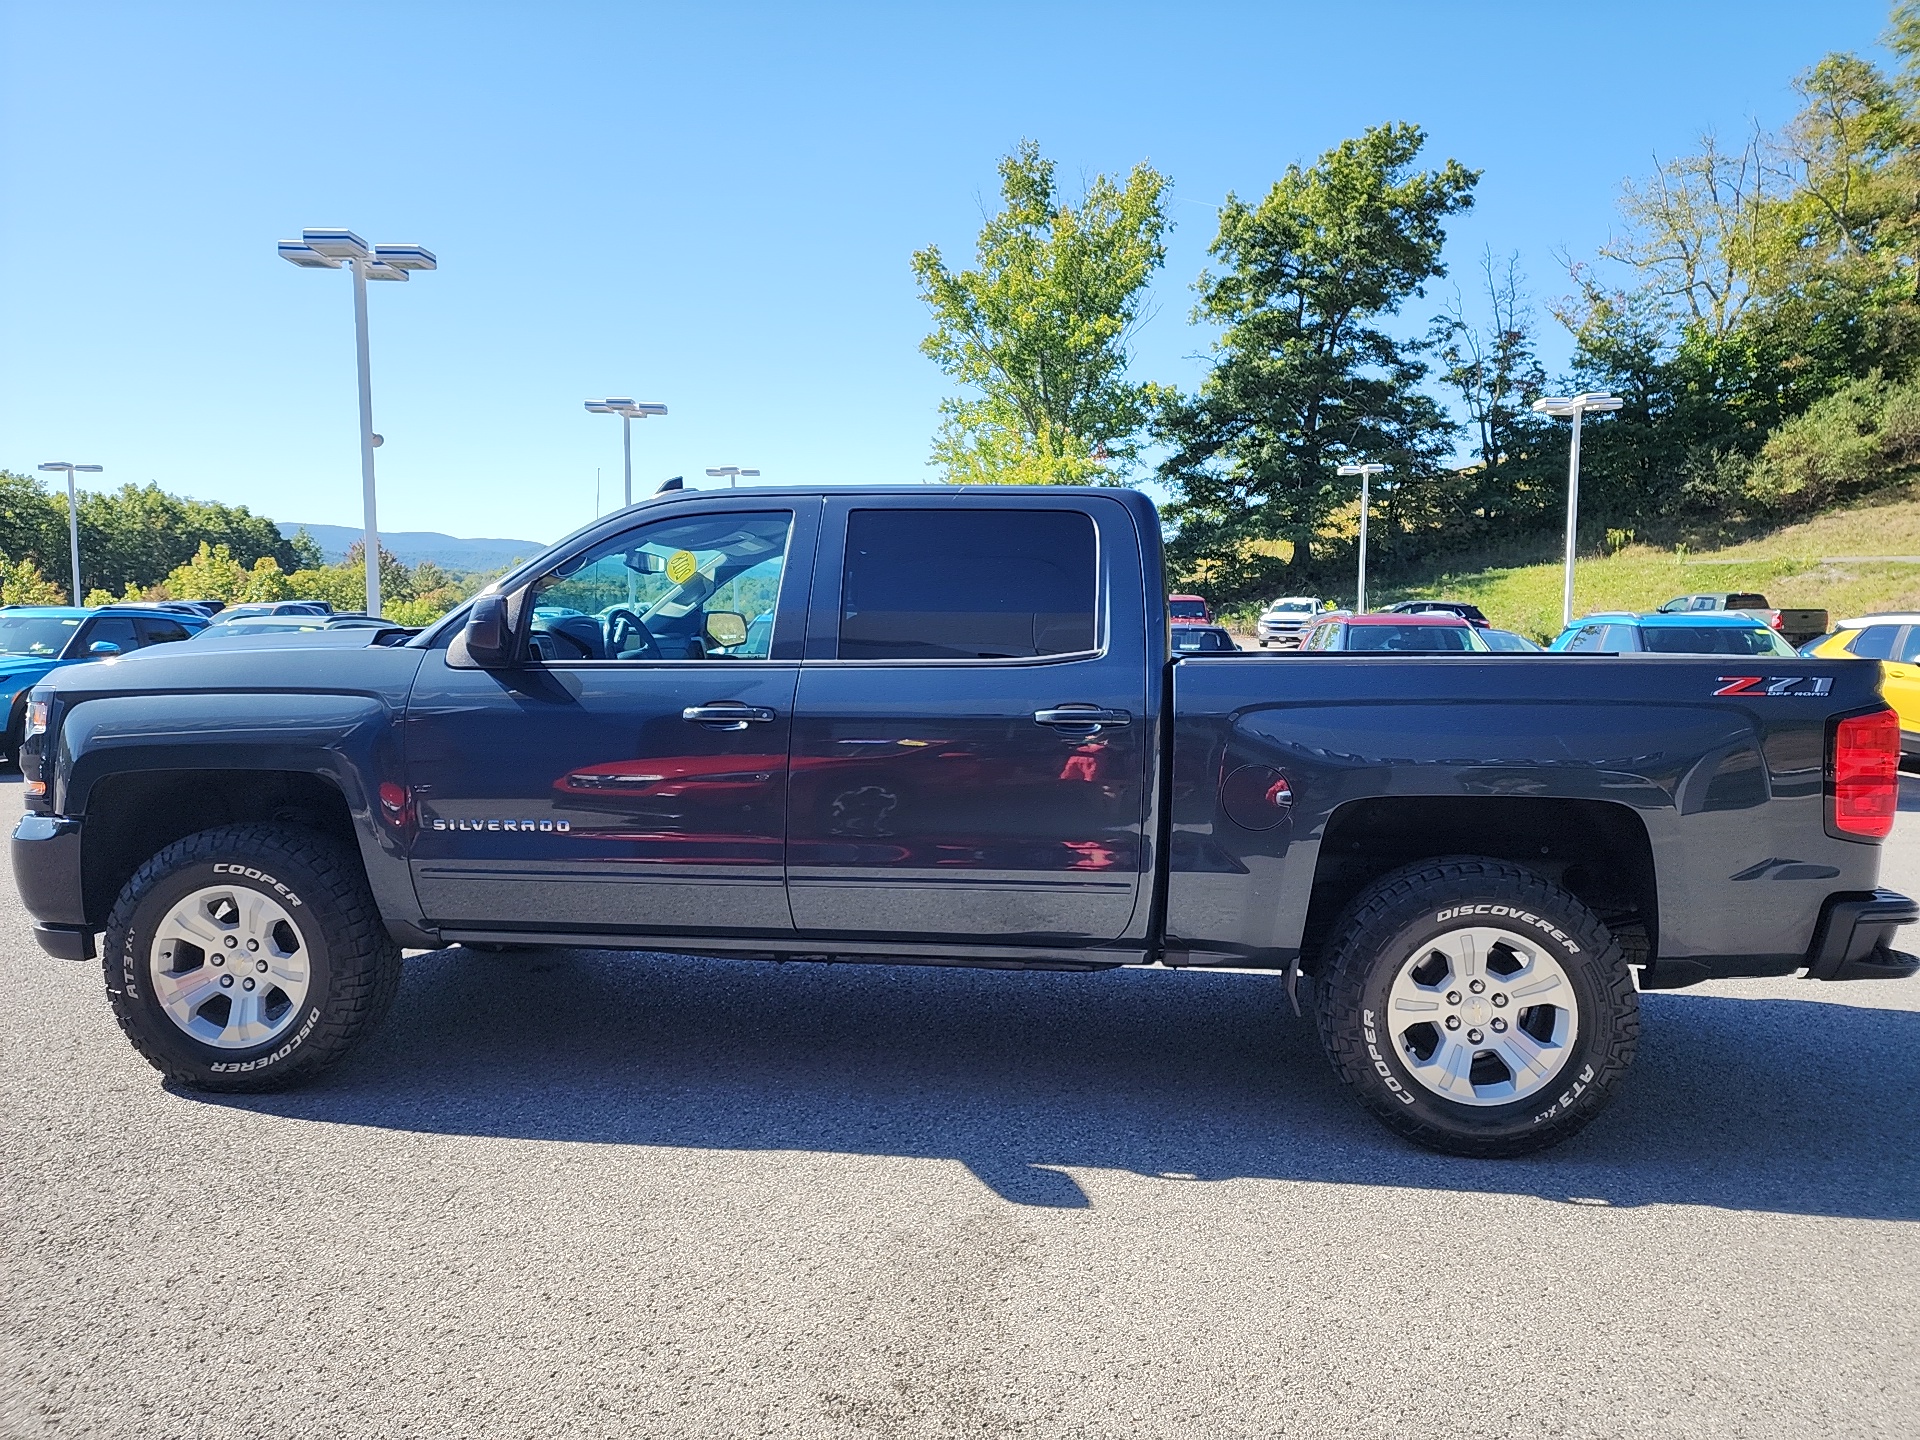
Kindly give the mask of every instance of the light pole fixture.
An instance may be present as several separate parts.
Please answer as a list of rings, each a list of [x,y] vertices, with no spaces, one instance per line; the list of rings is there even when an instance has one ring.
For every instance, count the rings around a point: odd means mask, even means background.
[[[587,412],[621,415],[623,422],[624,505],[629,506],[633,503],[631,467],[631,424],[633,420],[666,415],[669,411],[667,405],[649,402],[638,402],[626,397],[610,397],[605,399],[584,401]]]
[[[761,473],[758,469],[744,469],[736,466],[708,467],[705,472],[710,477],[725,477],[729,479],[729,488],[734,488],[739,477],[759,477]]]
[[[1366,591],[1368,524],[1370,504],[1370,481],[1372,476],[1390,471],[1390,466],[1374,463],[1357,463],[1340,466],[1337,473],[1342,476],[1360,476],[1361,483],[1358,547],[1358,564],[1356,613],[1364,613],[1366,609]]]
[[[1574,397],[1544,397],[1533,402],[1531,408],[1537,413],[1556,418],[1570,418],[1572,422],[1569,465],[1563,592],[1563,630],[1573,620],[1580,449],[1582,419],[1585,413],[1604,413],[1619,410],[1624,402],[1607,391],[1583,392]]]
[[[38,465],[40,471],[64,471],[67,477],[69,526],[72,574],[71,604],[78,606],[83,602],[80,573],[80,551],[77,521],[77,499],[74,477],[75,473],[101,473],[104,467],[97,464],[76,464],[69,462],[48,462]]]
[[[375,491],[374,448],[383,442],[372,430],[366,280],[407,281],[412,271],[431,271],[438,267],[433,253],[418,245],[369,245],[356,234],[341,228],[304,229],[300,241],[278,241],[279,256],[300,267],[334,269],[349,265],[353,276],[363,492],[367,614],[380,614],[379,546]]]

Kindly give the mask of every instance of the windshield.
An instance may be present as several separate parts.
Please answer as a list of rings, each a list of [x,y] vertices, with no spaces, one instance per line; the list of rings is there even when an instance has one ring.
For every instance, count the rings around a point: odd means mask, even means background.
[[[1797,652],[1771,629],[1697,626],[1645,626],[1640,632],[1646,650],[1653,653],[1758,656],[1792,656]]]
[[[42,657],[55,657],[60,654],[81,623],[80,617],[16,616],[0,615],[0,654]]]
[[[1303,600],[1299,601],[1282,601],[1274,602],[1269,608],[1269,614],[1285,613],[1289,614],[1304,613],[1310,614],[1316,612],[1317,606],[1311,601]]]
[[[253,618],[210,626],[201,633],[204,638],[220,639],[234,636],[268,633],[286,633],[327,629],[327,621],[318,617],[289,616],[278,619]]]
[[[1230,639],[1225,633],[1214,629],[1196,628],[1185,632],[1174,634],[1173,645],[1175,650],[1186,652],[1211,651],[1227,651],[1235,648]]]
[[[1203,601],[1191,600],[1176,600],[1169,603],[1169,613],[1173,618],[1184,619],[1205,620],[1207,616],[1207,607]]]
[[[1462,652],[1474,649],[1470,632],[1465,626],[1423,625],[1355,625],[1349,627],[1346,648],[1352,651],[1423,652]]]

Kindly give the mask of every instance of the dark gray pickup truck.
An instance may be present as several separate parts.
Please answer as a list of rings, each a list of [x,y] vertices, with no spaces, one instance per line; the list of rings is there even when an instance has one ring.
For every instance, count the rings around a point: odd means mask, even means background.
[[[1170,655],[1158,516],[1132,491],[911,488],[662,495],[579,531],[425,634],[347,632],[174,647],[56,672],[33,692],[22,756],[28,808],[13,841],[14,872],[44,948],[62,958],[101,956],[112,1009],[137,1050],[179,1084],[243,1091],[302,1082],[347,1053],[388,1007],[406,948],[523,945],[1094,971],[1118,965],[1262,967],[1312,1008],[1331,1063],[1373,1113],[1415,1141],[1464,1154],[1518,1154],[1568,1136],[1593,1116],[1631,1063],[1639,1027],[1636,992],[1734,975],[1903,976],[1920,964],[1887,944],[1916,906],[1875,884],[1897,797],[1898,727],[1868,662],[1708,658],[1478,654]]]

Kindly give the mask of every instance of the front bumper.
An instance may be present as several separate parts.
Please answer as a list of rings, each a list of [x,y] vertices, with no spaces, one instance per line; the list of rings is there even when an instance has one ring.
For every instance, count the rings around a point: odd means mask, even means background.
[[[23,814],[12,838],[11,855],[14,875],[24,908],[34,920],[35,938],[47,953],[61,959],[87,959],[93,957],[95,928],[85,914],[81,858],[81,821],[76,818]]]

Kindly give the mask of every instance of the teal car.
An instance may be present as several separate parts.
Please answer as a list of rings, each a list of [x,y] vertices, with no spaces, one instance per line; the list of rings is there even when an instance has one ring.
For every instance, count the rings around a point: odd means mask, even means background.
[[[96,610],[64,606],[0,606],[0,715],[5,715],[5,729],[0,734],[0,762],[13,763],[21,740],[27,696],[39,680],[55,668],[131,652],[151,645],[186,640],[205,626],[205,618],[188,612],[136,606],[104,607]]]

